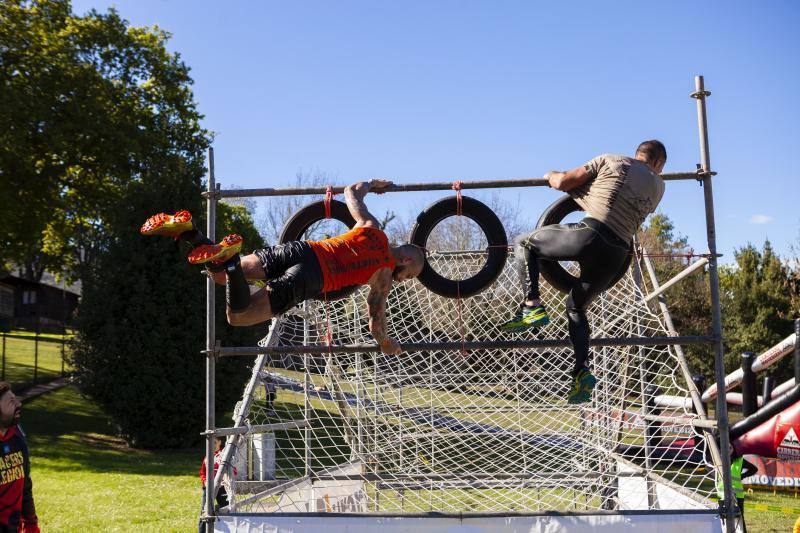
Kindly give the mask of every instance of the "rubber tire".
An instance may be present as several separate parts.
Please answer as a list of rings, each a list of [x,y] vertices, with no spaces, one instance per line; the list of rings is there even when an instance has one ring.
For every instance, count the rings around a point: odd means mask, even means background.
[[[285,224],[279,239],[280,244],[288,242],[302,240],[303,235],[313,224],[326,218],[324,201],[318,201],[307,205],[298,210]],[[345,203],[335,200],[331,200],[330,205],[331,218],[344,223],[348,228],[352,228],[356,223]],[[319,294],[314,299],[322,301],[332,301],[348,297],[359,289],[361,285],[350,285],[338,290]]]
[[[538,259],[539,269],[541,274],[550,285],[563,293],[568,293],[578,280],[575,276],[566,271],[558,261]],[[570,214],[583,210],[571,196],[565,195],[555,201],[544,211],[536,225],[536,230],[547,225],[558,224]],[[629,248],[629,252],[620,270],[611,281],[607,288],[613,287],[627,272],[630,266],[632,255],[632,248]]]
[[[436,294],[450,298],[463,298],[475,295],[487,288],[495,281],[504,268],[508,254],[508,241],[505,229],[496,214],[487,206],[474,198],[462,197],[462,214],[477,223],[485,235],[490,246],[486,263],[474,276],[461,281],[451,280],[440,275],[426,262],[418,278],[425,287]],[[451,196],[430,204],[418,217],[410,238],[411,243],[425,248],[430,234],[436,225],[446,218],[457,214],[457,196]]]

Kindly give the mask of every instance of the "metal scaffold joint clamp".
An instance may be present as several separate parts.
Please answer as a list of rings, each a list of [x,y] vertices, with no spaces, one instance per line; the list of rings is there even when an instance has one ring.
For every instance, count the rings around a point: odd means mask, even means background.
[[[212,191],[205,191],[201,193],[201,196],[206,199],[213,199],[218,200],[222,197],[221,195],[221,191],[218,187],[216,190]]]
[[[200,354],[201,353],[207,356],[207,357],[211,357],[218,358],[221,350],[221,342],[219,339],[215,344],[214,349],[210,350],[201,350]]]
[[[703,184],[703,180],[707,177],[711,177],[717,175],[717,172],[713,171],[708,171],[702,168],[702,164],[698,163],[696,165],[696,173],[697,177],[696,180],[701,187]]]
[[[703,91],[698,91],[694,92],[689,95],[692,98],[697,98],[695,99],[704,98],[711,95],[710,91],[705,90]]]

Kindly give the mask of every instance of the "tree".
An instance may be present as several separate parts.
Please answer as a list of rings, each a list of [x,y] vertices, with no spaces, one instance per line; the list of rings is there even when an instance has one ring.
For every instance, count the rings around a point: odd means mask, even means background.
[[[193,174],[202,163],[202,147],[208,142],[209,134],[198,125],[200,117],[191,96],[189,70],[175,54],[168,53],[164,46],[169,34],[156,28],[132,28],[113,9],[104,15],[93,11],[83,17],[73,16],[68,0],[5,0],[0,3],[0,127],[0,177],[4,192],[0,197],[0,262],[22,265],[27,276],[36,280],[46,268],[75,279],[81,266],[90,263],[98,252],[105,224],[133,183],[144,182],[171,174]]]
[[[77,17],[66,0],[3,0],[0,9],[0,171],[4,193],[0,198],[0,260],[24,265],[33,279],[46,267],[82,281],[83,291],[78,313],[72,359],[81,391],[99,403],[117,422],[121,435],[132,445],[147,447],[182,447],[198,441],[204,418],[204,277],[181,257],[186,253],[169,239],[139,236],[138,229],[147,216],[160,211],[191,210],[202,228],[204,159],[211,135],[200,126],[200,116],[193,98],[188,67],[165,47],[169,35],[158,28],[133,28],[114,10]],[[241,393],[247,360],[220,361],[217,377],[217,404],[228,408]],[[247,247],[263,245],[245,208],[219,204],[219,236],[235,231],[244,234]],[[217,335],[226,344],[253,344],[265,328],[229,328],[221,322]],[[224,290],[218,289],[218,315],[224,323]]]
[[[751,244],[735,251],[736,265],[722,268],[720,274],[723,310],[723,326],[728,366],[734,368],[740,364],[740,354],[744,351],[762,352],[780,341],[793,331],[792,318],[792,299],[789,269],[774,252],[770,243],[766,240],[761,251]],[[790,377],[791,359],[787,358],[774,370],[779,380]]]
[[[302,195],[280,196],[270,197],[266,203],[264,213],[259,220],[258,225],[260,231],[269,244],[278,244],[285,222],[303,207],[321,199]],[[336,184],[337,179],[317,169],[314,173],[298,171],[293,182],[287,186],[297,188],[323,187]],[[345,227],[337,221],[320,221],[310,226],[304,237],[310,239],[320,239],[332,236],[346,231]],[[390,229],[397,217],[393,211],[387,211],[381,217],[374,213],[379,221],[381,228],[391,234]],[[340,195],[338,200],[343,201]]]
[[[286,221],[302,207],[320,199],[307,196],[275,196],[267,199],[264,212],[258,223],[258,227],[268,243],[277,244]],[[334,183],[334,178],[319,170],[312,173],[300,171],[296,173],[294,181],[287,186],[296,188],[321,187]]]
[[[158,191],[141,190],[141,195],[131,195],[133,207],[110,229],[116,236],[93,262],[91,271],[84,274],[83,293],[76,324],[77,334],[71,359],[81,390],[100,403],[117,423],[120,433],[131,445],[148,448],[186,447],[196,442],[203,427],[205,398],[205,359],[200,352],[204,348],[205,302],[205,276],[183,259],[189,247],[170,239],[138,236],[133,230],[159,201]],[[241,393],[249,362],[242,358],[226,358],[217,362],[216,385],[217,410],[229,409]],[[220,203],[218,212],[219,236],[234,232],[242,234],[247,244],[256,247],[264,246],[246,210],[240,206],[230,206]],[[224,289],[217,288],[217,337],[226,345],[253,345],[267,331],[263,325],[250,328],[231,328],[225,321]],[[186,192],[181,204],[201,214],[198,186]]]
[[[693,251],[686,237],[676,233],[673,222],[664,213],[657,213],[651,216],[638,235],[639,240],[653,265],[660,285],[664,283],[679,273],[700,258],[692,256]],[[665,293],[668,307],[676,329],[680,335],[710,335],[711,323],[710,288],[707,272],[701,271],[686,278]],[[712,345],[690,345],[683,348],[693,372],[707,376],[714,376],[714,350]],[[649,277],[644,271],[644,279],[649,291],[654,290]]]
[[[476,223],[466,217],[451,216],[445,219],[429,235],[427,246],[430,250],[444,251],[461,250],[481,250],[486,249],[487,243],[485,236]],[[518,199],[516,203],[507,200],[503,194],[493,193],[486,198],[479,195],[473,195],[478,199],[487,204],[495,213],[503,225],[510,243],[516,235],[533,230],[532,226],[524,215]],[[388,236],[392,242],[407,242],[416,221],[417,213],[407,212],[405,217],[391,219],[386,229]]]

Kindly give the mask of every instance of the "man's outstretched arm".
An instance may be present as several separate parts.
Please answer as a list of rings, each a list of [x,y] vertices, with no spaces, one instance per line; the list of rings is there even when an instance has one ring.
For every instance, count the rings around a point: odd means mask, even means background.
[[[360,182],[346,187],[344,191],[345,200],[349,210],[356,222],[355,227],[370,227],[379,228],[380,226],[378,221],[368,210],[363,200],[367,193],[371,191],[377,193],[381,193],[384,189],[393,184],[389,181],[374,179],[367,182]]]
[[[587,182],[592,176],[588,170],[584,166],[580,166],[565,172],[555,171],[548,172],[545,176],[549,183],[550,187],[560,191],[567,192],[576,188]]]
[[[367,300],[369,315],[369,328],[371,333],[376,341],[380,346],[383,353],[388,354],[395,354],[400,353],[401,349],[397,341],[387,336],[386,328],[386,318],[385,314],[386,302],[392,281],[391,273],[388,269],[384,269],[384,271],[376,273],[370,283],[370,289]]]

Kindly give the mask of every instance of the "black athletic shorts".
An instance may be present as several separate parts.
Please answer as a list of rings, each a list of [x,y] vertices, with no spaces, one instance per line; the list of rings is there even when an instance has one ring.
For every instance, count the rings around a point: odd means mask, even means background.
[[[322,271],[315,253],[309,244],[304,241],[294,241],[258,250],[253,252],[260,260],[266,275],[270,304],[273,315],[281,314],[305,300],[318,296],[322,291],[324,284]]]

